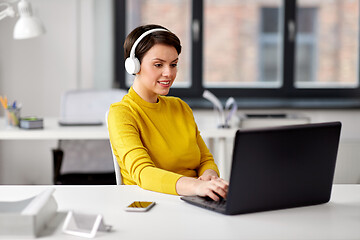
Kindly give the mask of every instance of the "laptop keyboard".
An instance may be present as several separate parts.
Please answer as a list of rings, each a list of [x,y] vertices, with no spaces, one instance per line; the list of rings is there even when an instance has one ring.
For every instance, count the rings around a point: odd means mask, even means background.
[[[200,197],[201,200],[199,200],[203,202],[202,203],[207,205],[207,206],[216,208],[220,208],[224,207],[225,209],[226,201],[226,200],[222,198],[221,197],[219,201],[215,201],[209,197]]]
[[[200,207],[212,210],[217,212],[224,213],[226,212],[226,205],[227,201],[226,200],[222,198],[218,201],[215,201],[208,197],[192,196],[183,196],[179,199],[181,199],[191,204],[193,204]]]

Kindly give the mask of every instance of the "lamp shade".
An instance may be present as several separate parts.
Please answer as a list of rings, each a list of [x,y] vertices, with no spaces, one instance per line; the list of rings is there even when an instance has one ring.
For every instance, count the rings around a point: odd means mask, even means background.
[[[32,15],[32,13],[31,6],[29,2],[25,0],[21,0],[18,5],[18,9],[19,11],[20,17],[15,26],[13,35],[14,39],[24,39],[36,37],[45,33],[45,30],[40,20]]]
[[[14,29],[14,33],[13,35],[14,39],[24,39],[36,37],[40,35],[44,34],[45,30],[41,23],[37,18],[33,17],[21,17],[17,22]]]

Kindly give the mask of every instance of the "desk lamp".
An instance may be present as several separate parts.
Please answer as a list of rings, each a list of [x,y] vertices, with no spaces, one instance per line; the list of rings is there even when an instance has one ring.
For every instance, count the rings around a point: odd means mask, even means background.
[[[18,4],[19,20],[16,22],[13,35],[14,39],[26,39],[30,38],[37,37],[45,33],[45,29],[44,29],[43,25],[39,19],[33,16],[32,11],[31,4],[26,0],[21,0]],[[2,6],[6,6],[6,9],[0,11],[0,21],[6,17],[15,17],[15,12],[12,6],[8,3],[0,3],[0,7]]]

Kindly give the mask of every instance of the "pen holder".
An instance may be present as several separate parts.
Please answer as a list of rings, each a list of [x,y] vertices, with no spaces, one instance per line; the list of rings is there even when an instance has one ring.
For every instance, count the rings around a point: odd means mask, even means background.
[[[17,127],[19,126],[20,118],[20,108],[8,108],[6,109],[5,110],[5,121],[7,126],[12,127]]]

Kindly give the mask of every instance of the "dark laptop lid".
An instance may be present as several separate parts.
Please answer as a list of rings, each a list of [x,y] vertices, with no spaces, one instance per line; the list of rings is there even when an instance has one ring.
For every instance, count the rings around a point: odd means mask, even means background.
[[[330,198],[336,161],[341,127],[341,122],[296,125],[258,129],[238,130],[235,139],[229,190],[227,199],[226,214],[235,214],[280,209],[318,204],[328,202]]]

